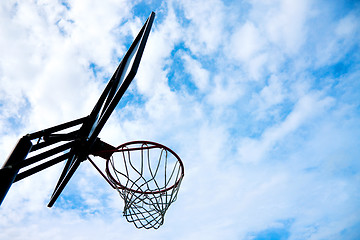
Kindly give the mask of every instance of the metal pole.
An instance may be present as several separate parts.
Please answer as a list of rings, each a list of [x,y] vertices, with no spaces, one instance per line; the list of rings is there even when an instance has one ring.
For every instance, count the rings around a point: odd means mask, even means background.
[[[15,179],[19,171],[19,168],[14,166],[15,165],[19,162],[25,160],[26,157],[30,151],[32,146],[32,144],[28,135],[22,137],[17,144],[9,157],[0,170],[0,205],[1,205],[7,193]]]

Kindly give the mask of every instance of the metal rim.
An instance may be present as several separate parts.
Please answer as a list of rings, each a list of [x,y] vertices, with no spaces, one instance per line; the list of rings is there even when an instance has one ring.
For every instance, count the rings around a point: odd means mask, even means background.
[[[119,145],[116,149],[105,151],[104,152],[112,153],[115,152],[122,152],[119,149],[129,145],[140,144],[149,144],[153,145],[153,148],[162,148],[171,153],[176,158],[179,163],[180,168],[181,170],[181,174],[179,178],[173,185],[169,187],[162,190],[152,191],[144,191],[136,190],[129,188],[126,187],[114,178],[110,172],[109,167],[110,158],[106,160],[106,168],[105,170],[110,181],[114,184],[116,188],[142,194],[156,194],[166,192],[172,189],[177,187],[180,183],[184,175],[184,166],[182,161],[178,155],[171,149],[159,143],[154,142],[150,141],[145,141],[140,140],[136,141],[132,141]],[[134,150],[145,149],[147,148],[135,148],[137,149],[132,149]]]

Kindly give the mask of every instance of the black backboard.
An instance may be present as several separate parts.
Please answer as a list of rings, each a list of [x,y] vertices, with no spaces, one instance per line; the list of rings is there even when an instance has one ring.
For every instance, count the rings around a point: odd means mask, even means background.
[[[80,141],[70,149],[70,156],[67,161],[60,177],[48,205],[50,207],[53,205],[72,176],[82,161],[86,160],[87,156],[90,152],[100,132],[129,86],[136,74],[151,28],[156,13],[152,12],[128,50],[104,90],[95,106],[90,114],[86,119],[80,129],[79,134]]]

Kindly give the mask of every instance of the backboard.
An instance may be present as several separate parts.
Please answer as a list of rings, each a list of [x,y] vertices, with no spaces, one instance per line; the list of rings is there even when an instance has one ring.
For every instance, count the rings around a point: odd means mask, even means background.
[[[80,129],[80,137],[84,140],[77,145],[76,145],[70,150],[71,156],[68,160],[61,175],[50,200],[48,207],[52,207],[58,197],[82,161],[86,160],[86,158],[97,137],[129,86],[136,74],[151,28],[155,16],[155,12],[152,12],[133,42],[122,60],[116,70],[87,119]]]

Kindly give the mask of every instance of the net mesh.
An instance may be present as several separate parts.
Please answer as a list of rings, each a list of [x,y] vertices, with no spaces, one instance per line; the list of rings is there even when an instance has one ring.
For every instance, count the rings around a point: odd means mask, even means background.
[[[112,182],[119,193],[125,204],[123,213],[127,220],[134,223],[137,228],[158,228],[163,224],[165,213],[171,204],[176,200],[180,185],[184,175],[184,167],[179,157],[170,149],[160,144],[149,142],[131,142],[122,145],[116,149],[108,160],[106,166],[106,172],[108,179]]]

